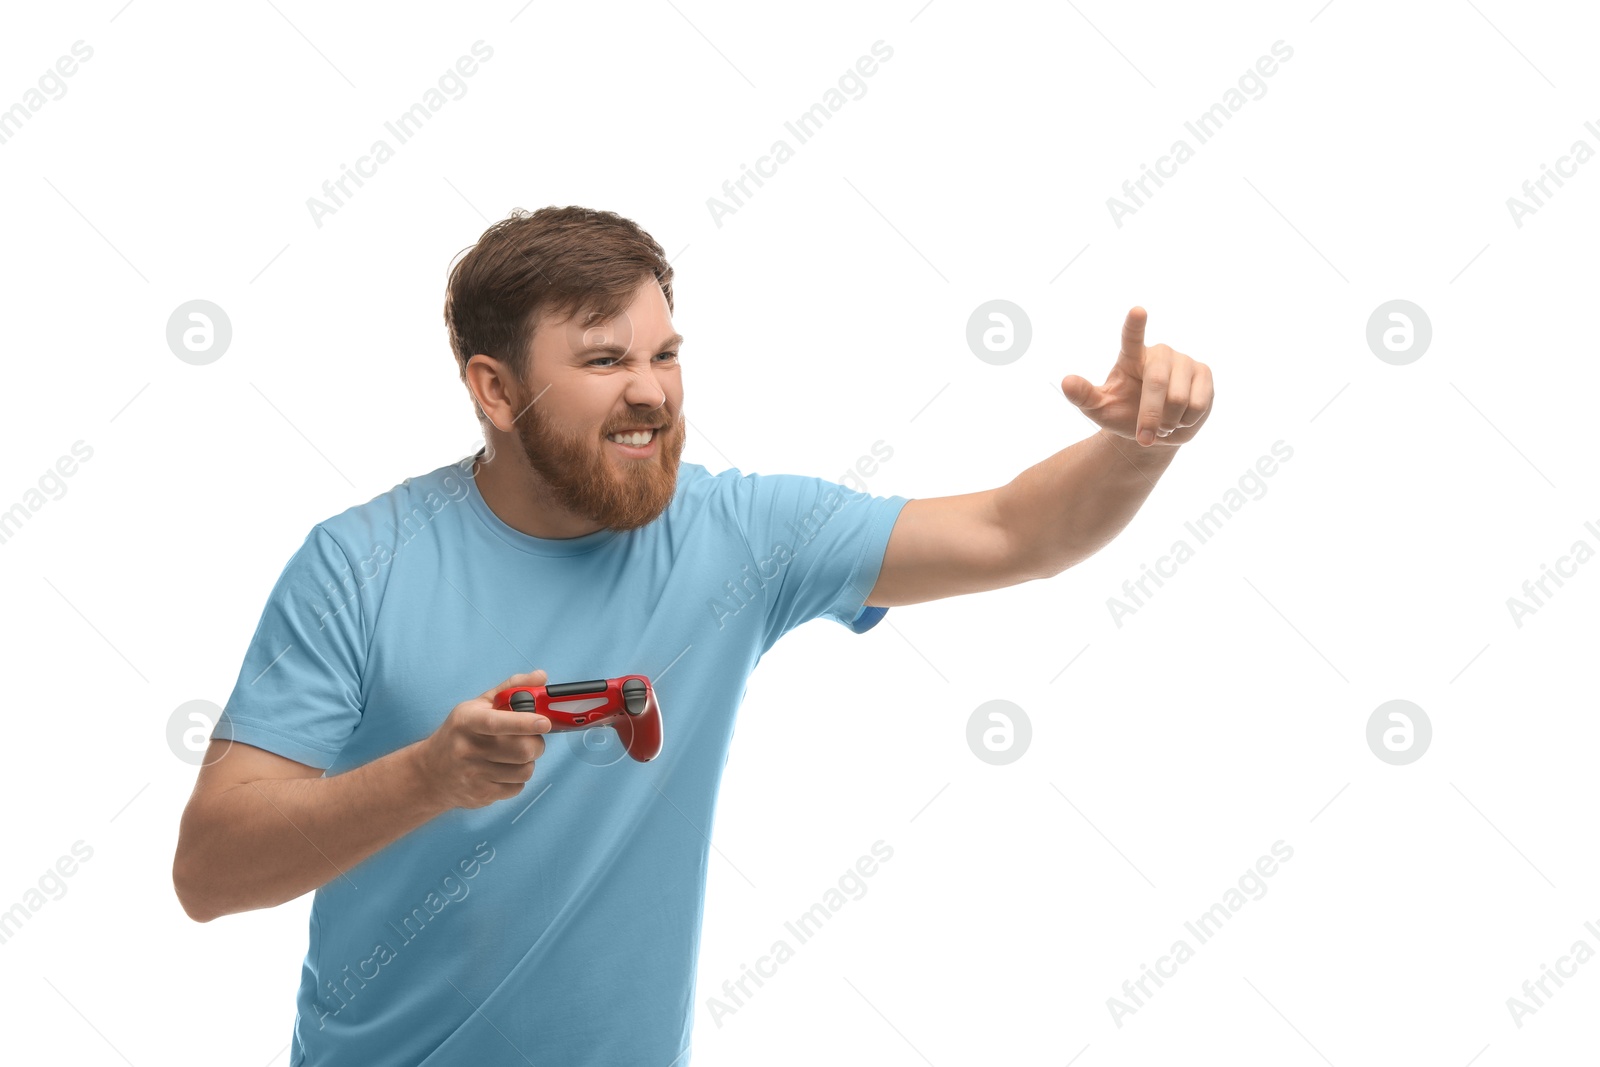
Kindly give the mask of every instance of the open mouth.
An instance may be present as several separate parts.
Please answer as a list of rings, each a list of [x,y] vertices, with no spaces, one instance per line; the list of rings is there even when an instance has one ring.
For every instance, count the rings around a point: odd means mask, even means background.
[[[618,435],[609,435],[605,438],[626,455],[645,456],[652,452],[659,433],[659,429],[652,429],[647,431],[626,433]]]

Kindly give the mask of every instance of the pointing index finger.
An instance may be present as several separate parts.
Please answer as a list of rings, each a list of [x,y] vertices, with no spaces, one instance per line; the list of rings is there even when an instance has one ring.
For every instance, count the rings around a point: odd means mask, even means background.
[[[1146,311],[1140,306],[1135,306],[1128,312],[1122,331],[1121,348],[1119,359],[1129,362],[1131,369],[1137,369],[1142,361],[1144,345],[1144,334],[1148,316]]]

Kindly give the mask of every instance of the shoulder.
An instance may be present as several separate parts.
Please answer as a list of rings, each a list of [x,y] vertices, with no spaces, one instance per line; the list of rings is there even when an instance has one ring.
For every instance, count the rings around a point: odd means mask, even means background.
[[[472,488],[471,481],[474,458],[470,456],[421,475],[410,476],[366,501],[352,506],[317,523],[310,535],[314,537],[319,530],[337,544],[353,567],[358,559],[384,563],[406,542],[452,511],[464,511]]]

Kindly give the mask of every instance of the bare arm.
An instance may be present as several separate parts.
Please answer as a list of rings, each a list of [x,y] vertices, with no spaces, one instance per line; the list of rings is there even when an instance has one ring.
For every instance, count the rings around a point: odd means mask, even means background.
[[[548,718],[492,708],[493,694],[510,685],[545,683],[543,670],[517,676],[456,707],[433,735],[352,770],[326,778],[320,770],[243,743],[213,740],[182,819],[173,869],[174,888],[187,915],[198,921],[284,903],[347,873],[359,863],[417,827],[456,807],[480,807],[518,794],[533,774],[535,760],[543,754]]]
[[[1061,381],[1065,397],[1101,428],[1094,434],[1027,469],[1003,487],[983,492],[908,501],[897,516],[875,586],[864,602],[871,606],[891,607],[1003,587],[1054,576],[1101,550],[1130,523],[1182,445],[1193,438],[1209,415],[1215,397],[1210,368],[1165,345],[1144,346],[1145,311],[1135,307],[1125,319],[1121,351],[1106,384],[1098,387],[1074,374]]]
[[[1110,543],[1135,516],[1178,451],[1177,447],[1150,449],[1100,431],[1026,470],[999,491],[997,506],[1012,547],[1010,559],[1035,577],[1051,577],[1088,558]]]
[[[1194,438],[1214,407],[1214,386],[1210,367],[1164,344],[1145,345],[1146,311],[1136,306],[1126,315],[1119,354],[1105,383],[1099,387],[1075,374],[1062,379],[1063,395],[1100,428],[1095,434],[1027,470],[1001,489],[998,506],[1004,526],[1030,569],[1040,577],[1053,576],[1096,553],[1119,534],[1139,510],[1181,446]]]
[[[298,897],[345,873],[388,844],[447,809],[425,792],[413,745],[345,773],[324,779],[320,770],[241,743],[213,739],[194,792],[183,815],[173,870],[174,887],[187,914],[202,922],[230,913],[269,907]]]

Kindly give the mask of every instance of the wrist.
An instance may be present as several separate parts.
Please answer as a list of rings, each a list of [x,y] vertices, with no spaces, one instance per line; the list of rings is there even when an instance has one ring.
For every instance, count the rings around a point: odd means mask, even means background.
[[[1169,465],[1183,445],[1166,443],[1159,436],[1152,445],[1142,445],[1134,438],[1126,437],[1101,430],[1097,435],[1107,441],[1123,458],[1141,471],[1160,471]]]
[[[428,757],[428,739],[423,739],[401,749],[396,752],[402,796],[417,805],[423,815],[430,818],[451,810],[455,807],[443,794],[431,769]]]

